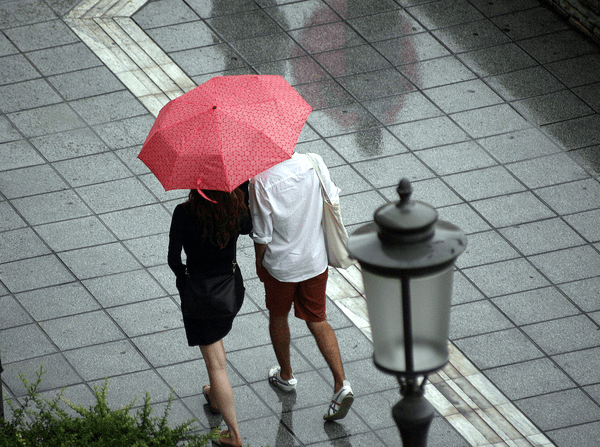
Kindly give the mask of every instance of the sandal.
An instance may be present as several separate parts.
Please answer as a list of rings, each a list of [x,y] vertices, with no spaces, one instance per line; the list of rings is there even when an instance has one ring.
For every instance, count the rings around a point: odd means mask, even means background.
[[[219,408],[213,407],[213,406],[209,396],[210,385],[204,385],[202,390],[205,398],[208,404],[210,409],[213,414],[219,414],[220,412]]]

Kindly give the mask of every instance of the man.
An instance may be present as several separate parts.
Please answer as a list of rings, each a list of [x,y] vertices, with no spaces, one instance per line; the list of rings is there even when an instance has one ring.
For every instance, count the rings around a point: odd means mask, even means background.
[[[272,343],[279,365],[270,369],[268,375],[270,383],[287,392],[295,391],[297,382],[293,375],[290,357],[290,332],[288,322],[288,314],[293,303],[295,316],[305,321],[333,375],[334,383],[334,394],[324,419],[329,421],[345,418],[354,399],[350,383],[345,377],[336,335],[326,319],[326,287],[328,272],[327,257],[322,226],[323,203],[319,180],[313,166],[304,154],[294,154],[291,158],[280,163],[253,178],[250,183],[250,208],[252,216],[257,273],[265,288],[266,306],[269,311],[269,328]],[[339,190],[332,182],[327,168],[321,158],[316,155],[326,188],[332,201],[339,201]]]

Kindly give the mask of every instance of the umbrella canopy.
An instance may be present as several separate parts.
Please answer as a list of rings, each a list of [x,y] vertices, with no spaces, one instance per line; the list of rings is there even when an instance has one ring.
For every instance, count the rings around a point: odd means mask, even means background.
[[[253,176],[292,156],[295,145],[307,118],[312,109],[306,102],[281,76],[265,75],[241,75],[237,76],[217,76],[166,104],[161,110],[138,156],[156,176],[166,190],[179,189],[197,189],[218,190],[230,192]]]

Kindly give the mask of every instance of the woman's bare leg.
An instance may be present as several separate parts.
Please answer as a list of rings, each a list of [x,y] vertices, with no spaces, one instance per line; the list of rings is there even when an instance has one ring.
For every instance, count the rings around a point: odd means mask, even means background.
[[[226,368],[226,361],[223,341],[220,340],[212,344],[200,347],[208,372],[210,384],[209,396],[211,400],[217,407],[220,411],[224,420],[228,427],[229,437],[221,440],[223,445],[242,446],[242,440],[238,428],[234,405],[233,391],[228,378]]]

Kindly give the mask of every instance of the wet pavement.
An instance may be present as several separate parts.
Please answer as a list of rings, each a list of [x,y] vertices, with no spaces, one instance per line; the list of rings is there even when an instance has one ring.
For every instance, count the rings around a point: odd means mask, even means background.
[[[164,408],[171,388],[175,395],[172,423],[197,417],[202,431],[222,422],[205,407],[200,388],[208,380],[199,351],[186,345],[173,276],[165,262],[171,211],[186,192],[165,190],[136,157],[158,111],[165,103],[215,75],[276,74],[284,76],[314,108],[297,146],[298,152],[319,152],[342,191],[343,216],[350,232],[372,219],[373,210],[395,197],[395,186],[402,176],[412,180],[416,198],[436,206],[441,218],[463,227],[469,238],[468,250],[458,259],[452,312],[450,365],[431,379],[427,394],[438,412],[430,432],[429,446],[523,446],[596,447],[600,436],[600,371],[600,49],[538,1],[423,0],[212,0],[0,0],[0,342],[3,390],[8,398],[24,396],[17,374],[33,377],[41,365],[47,370],[41,387],[48,396],[63,388],[69,400],[91,404],[93,387],[109,377],[109,401],[117,407],[148,391],[157,410]],[[401,443],[389,411],[399,396],[396,382],[373,368],[370,335],[358,269],[331,271],[328,310],[357,399],[348,417],[338,423],[323,424],[321,417],[331,393],[331,376],[305,326],[293,323],[293,360],[300,385],[296,396],[283,396],[266,384],[266,370],[275,361],[269,340],[262,287],[254,272],[251,239],[241,238],[238,255],[248,289],[245,305],[225,343],[243,439],[252,446],[392,446]]]

